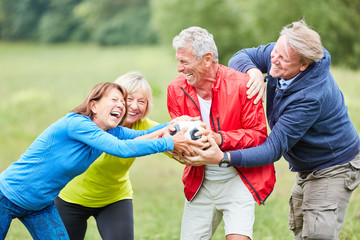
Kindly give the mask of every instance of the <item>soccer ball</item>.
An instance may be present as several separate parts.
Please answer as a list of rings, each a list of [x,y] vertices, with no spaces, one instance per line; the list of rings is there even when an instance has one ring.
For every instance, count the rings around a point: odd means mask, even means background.
[[[203,135],[197,136],[195,136],[195,133],[199,131],[204,129],[201,125],[200,127],[201,121],[182,121],[175,124],[174,125],[174,126],[176,130],[170,133],[173,135],[180,131],[182,128],[187,127],[187,129],[185,133],[184,134],[185,138],[187,138],[193,140],[197,140],[201,138],[202,136]]]

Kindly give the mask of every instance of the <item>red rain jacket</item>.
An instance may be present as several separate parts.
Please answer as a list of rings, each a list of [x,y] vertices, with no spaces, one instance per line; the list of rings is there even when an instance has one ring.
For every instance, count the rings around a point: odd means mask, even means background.
[[[249,79],[249,76],[222,65],[219,65],[218,75],[212,91],[210,118],[211,127],[213,131],[221,134],[222,138],[221,150],[226,151],[254,147],[263,143],[267,136],[267,132],[266,121],[263,107],[261,101],[257,104],[253,104],[253,100],[247,98],[246,90],[247,92],[246,84]],[[168,110],[172,119],[182,115],[194,116],[201,116],[198,98],[195,88],[187,83],[185,75],[181,74],[169,84],[167,91],[167,100]],[[260,167],[244,168],[235,167],[243,181],[260,206],[272,192],[276,180],[274,167],[271,163],[270,165]],[[184,184],[184,192],[187,200],[191,201],[196,195],[201,188],[204,177],[205,170],[204,166],[186,166],[184,170],[182,180]]]

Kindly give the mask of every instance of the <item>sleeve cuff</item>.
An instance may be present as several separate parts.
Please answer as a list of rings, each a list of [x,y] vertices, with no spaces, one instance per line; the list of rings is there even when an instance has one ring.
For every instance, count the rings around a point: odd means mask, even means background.
[[[229,151],[230,157],[230,166],[233,166],[242,167],[242,155],[240,150],[237,150],[233,151]]]

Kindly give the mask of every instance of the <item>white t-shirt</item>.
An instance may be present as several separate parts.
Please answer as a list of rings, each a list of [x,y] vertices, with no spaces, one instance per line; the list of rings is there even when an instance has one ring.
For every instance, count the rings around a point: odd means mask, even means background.
[[[237,175],[237,171],[233,167],[225,168],[221,168],[216,164],[206,164],[205,167],[205,179],[210,180],[220,180],[229,179]],[[205,100],[203,99],[198,95],[197,94],[200,105],[200,108],[202,120],[210,126],[210,118],[211,100]]]

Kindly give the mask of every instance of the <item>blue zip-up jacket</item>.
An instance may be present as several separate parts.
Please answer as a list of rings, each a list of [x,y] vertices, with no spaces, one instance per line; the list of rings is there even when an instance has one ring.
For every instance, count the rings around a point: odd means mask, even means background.
[[[282,155],[289,163],[290,170],[297,172],[305,172],[317,170],[345,163],[353,159],[360,152],[360,143],[358,134],[348,115],[343,95],[333,78],[330,72],[331,57],[328,51],[324,49],[324,57],[317,62],[312,64],[295,78],[291,84],[284,90],[278,89],[278,83],[280,79],[267,75],[267,117],[271,132],[264,143],[254,148],[239,150],[230,152],[231,156],[231,166],[252,167],[270,164],[280,159]],[[271,43],[263,46],[241,50],[229,60],[229,67],[244,72],[251,68],[257,68],[264,73],[269,73],[271,66],[271,59],[270,54],[276,43]]]
[[[174,144],[173,139],[170,137],[152,140],[124,140],[130,139],[153,132],[166,126],[168,124],[161,124],[145,131],[138,131],[122,127],[118,127],[111,129],[106,132],[99,128],[89,117],[74,113],[69,113],[51,125],[40,135],[36,139],[20,158],[0,174],[0,189],[7,198],[17,205],[25,209],[37,211],[42,209],[49,205],[57,196],[62,188],[73,178],[82,173],[104,152],[122,158],[127,158],[141,156],[161,152],[173,150]]]

